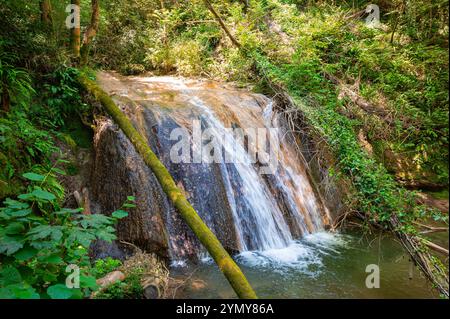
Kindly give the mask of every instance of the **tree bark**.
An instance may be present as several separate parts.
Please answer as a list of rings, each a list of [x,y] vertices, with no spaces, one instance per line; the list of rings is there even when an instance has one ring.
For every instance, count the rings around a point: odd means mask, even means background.
[[[82,43],[81,52],[81,64],[83,65],[87,64],[88,60],[89,53],[91,41],[96,35],[98,31],[100,18],[100,0],[92,0],[91,3],[92,12],[91,15],[91,21],[89,26],[84,34]]]
[[[133,144],[137,151],[142,157],[144,161],[153,172],[161,185],[163,190],[192,231],[204,246],[215,261],[221,271],[230,283],[239,298],[250,299],[258,298],[240,269],[221,244],[217,238],[202,220],[178,187],[168,171],[148,145],[147,141],[143,138],[133,126],[131,122],[121,111],[108,94],[101,89],[97,84],[89,79],[84,75],[80,75],[78,79],[79,83],[92,95],[101,103],[107,112],[114,120]]]
[[[51,1],[49,0],[42,0],[41,2],[40,0],[41,18],[41,22],[43,22],[46,26],[51,27],[53,22],[52,15],[52,10]]]
[[[2,111],[9,112],[10,108],[10,96],[8,91],[5,87],[1,97],[2,104],[2,108],[4,110]]]
[[[71,29],[70,44],[71,51],[75,58],[79,58],[80,57],[81,37],[81,31],[80,20],[79,18],[74,20],[78,23],[76,23],[75,27]],[[80,9],[80,0],[71,0],[71,4],[78,6]]]
[[[204,0],[204,2],[209,11],[213,14],[218,21],[224,31],[230,39],[231,41],[237,48],[241,48],[241,44],[235,39],[229,30],[220,16],[215,10],[209,0]]]
[[[441,294],[447,298],[449,297],[449,277],[445,270],[433,261],[433,256],[431,256],[430,252],[424,249],[424,245],[431,248],[428,241],[405,233],[400,230],[402,225],[396,216],[392,216],[390,220],[390,227],[393,232],[401,242],[404,248],[407,250],[415,264],[419,267],[427,278],[436,288]],[[431,247],[434,249],[437,247]]]

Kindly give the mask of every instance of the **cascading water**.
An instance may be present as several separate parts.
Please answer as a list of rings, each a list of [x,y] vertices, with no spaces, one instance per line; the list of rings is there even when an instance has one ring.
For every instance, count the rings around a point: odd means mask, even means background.
[[[273,110],[272,101],[264,96],[240,92],[236,97],[236,92],[213,84],[167,77],[136,77],[126,78],[108,74],[100,74],[99,79],[102,86],[124,104],[123,99],[138,105],[131,117],[140,125],[144,122],[152,122],[152,127],[140,128],[147,133],[157,127],[157,132],[149,137],[149,141],[156,138],[160,157],[174,174],[179,174],[180,183],[188,193],[199,194],[188,198],[220,239],[221,233],[233,232],[236,250],[242,253],[252,251],[269,252],[280,251],[283,255],[287,247],[293,244],[295,239],[323,230],[329,219],[326,207],[318,200],[297,152],[283,140],[287,132],[280,123],[280,117]],[[208,138],[202,137],[200,144],[196,146],[193,140],[192,159],[199,155],[203,163],[184,163],[177,166],[172,163],[168,154],[176,141],[171,140],[168,122],[173,123],[171,128],[181,127],[192,133],[194,139],[194,121],[200,123],[202,132],[208,130]],[[188,180],[197,178],[192,173],[193,169],[197,171],[218,169],[220,173],[213,176],[215,185],[222,185],[225,195],[226,207],[218,214],[205,207],[205,199],[198,186],[189,186]],[[261,174],[261,162],[255,160],[249,149],[256,141],[245,136],[241,141],[231,128],[248,129],[277,129],[277,139],[271,139],[264,133],[269,140],[255,147],[258,156],[274,156],[277,164],[271,174]],[[170,235],[171,256],[175,259],[183,259],[186,249],[186,243],[182,244],[184,248],[180,249],[179,233],[170,217],[167,223]],[[211,140],[220,141],[221,155],[219,160],[212,163],[205,160],[206,151],[202,148]],[[233,222],[231,231],[228,225],[217,226],[216,219],[221,218],[220,214],[231,214]],[[197,255],[203,254],[205,250],[197,249]],[[210,175],[205,175],[204,179],[210,179]],[[200,185],[206,181],[198,180]],[[230,157],[234,161],[225,161]],[[269,150],[263,149],[268,144]],[[191,241],[187,237],[183,241]]]
[[[390,247],[384,254],[379,248],[392,246],[395,242],[386,238],[379,238],[384,244],[370,246],[351,236],[324,231],[330,223],[329,213],[311,184],[308,167],[295,147],[295,138],[286,127],[286,122],[268,98],[212,82],[164,77],[123,77],[113,73],[99,73],[97,79],[104,90],[108,92],[141,134],[146,137],[150,146],[168,169],[179,187],[208,226],[216,235],[225,248],[232,253],[259,296],[265,298],[406,297],[428,296],[425,279],[408,280],[410,264],[401,247]],[[209,262],[205,251],[168,200],[155,177],[126,137],[111,120],[97,117],[98,123],[95,133],[91,191],[94,212],[114,211],[120,207],[127,195],[135,195],[137,208],[129,211],[130,215],[118,224],[117,233],[120,240],[170,259],[176,267],[171,268],[171,275],[189,276],[190,280],[183,289],[189,298],[233,298],[235,294],[215,265]],[[270,145],[277,163],[272,173],[262,174],[261,168],[268,163],[259,158],[271,153],[262,145],[257,145],[257,156],[247,151],[252,141],[234,133],[240,128],[278,128],[278,144],[268,138],[265,143]],[[189,132],[190,158],[201,156],[199,161],[190,163],[174,162],[171,155],[174,148],[180,141],[170,137],[177,128]],[[374,263],[381,264],[384,280],[380,289],[369,289],[365,286],[366,266]],[[220,159],[234,157],[234,161],[207,162],[209,141],[222,136]],[[97,252],[106,256],[121,254],[115,248],[100,246]],[[196,143],[197,130],[194,123],[198,123],[200,133],[208,132],[200,143]]]
[[[227,164],[221,165],[221,170],[222,176],[225,182],[227,196],[231,204],[232,209],[241,249],[241,251],[247,251],[251,249],[261,250],[265,250],[273,248],[281,248],[287,245],[292,239],[289,228],[276,202],[269,192],[267,187],[253,166],[249,155],[242,145],[235,140],[235,136],[226,129],[213,113],[199,98],[194,97],[191,101],[193,105],[197,106],[201,112],[201,118],[212,131],[215,137],[224,137],[224,142],[222,145],[224,149],[224,159],[228,154],[232,154],[236,157],[237,163]],[[240,188],[240,195],[235,192],[235,188]]]

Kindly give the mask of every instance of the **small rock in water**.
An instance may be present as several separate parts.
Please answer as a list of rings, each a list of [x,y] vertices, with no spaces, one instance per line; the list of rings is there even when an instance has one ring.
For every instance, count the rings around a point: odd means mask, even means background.
[[[198,290],[206,288],[207,284],[202,280],[196,279],[198,280],[193,280],[191,284],[191,288],[195,290]]]

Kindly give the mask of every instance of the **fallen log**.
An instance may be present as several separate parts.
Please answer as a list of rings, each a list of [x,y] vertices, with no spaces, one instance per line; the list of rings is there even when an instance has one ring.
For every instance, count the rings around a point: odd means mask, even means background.
[[[369,114],[372,114],[378,116],[389,124],[393,124],[393,120],[388,112],[383,108],[377,105],[369,103],[366,99],[359,95],[359,93],[354,89],[336,77],[328,73],[324,73],[325,77],[327,78],[337,86],[339,87],[340,91],[340,96],[345,96],[349,98],[354,104],[358,106],[364,111]]]
[[[422,272],[427,278],[437,289],[441,294],[447,298],[449,297],[449,277],[445,270],[433,261],[433,257],[427,249],[426,240],[417,236],[413,236],[401,231],[401,224],[397,217],[398,216],[393,216],[389,219],[391,229],[411,256],[411,258],[416,265],[420,268]]]
[[[101,89],[95,82],[91,80],[84,74],[80,74],[78,78],[80,85],[100,103],[115,122],[129,139],[150,169],[153,171],[163,190],[189,227],[207,250],[231,285],[239,298],[250,299],[258,298],[241,270],[223,247],[217,238],[207,226],[183,194],[182,190],[178,187],[167,169],[153,152],[146,141],[134,127],[130,120],[124,115],[108,94]]]
[[[430,241],[423,239],[422,240],[423,242],[426,246],[435,251],[443,254],[448,256],[449,254],[449,250]]]

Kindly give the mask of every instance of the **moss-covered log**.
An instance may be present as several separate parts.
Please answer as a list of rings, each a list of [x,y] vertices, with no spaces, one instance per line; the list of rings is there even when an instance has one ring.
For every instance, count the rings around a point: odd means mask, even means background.
[[[119,126],[132,143],[145,162],[153,172],[170,200],[174,205],[184,220],[207,250],[240,298],[251,299],[258,298],[241,270],[230,256],[216,237],[203,221],[178,187],[170,174],[166,168],[150,148],[147,142],[138,132],[134,127],[129,119],[125,116],[107,93],[102,90],[99,86],[85,75],[81,74],[78,79],[81,85],[100,102],[107,112]]]

